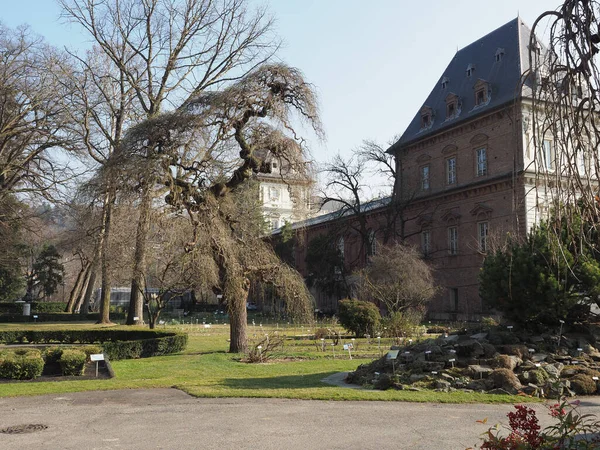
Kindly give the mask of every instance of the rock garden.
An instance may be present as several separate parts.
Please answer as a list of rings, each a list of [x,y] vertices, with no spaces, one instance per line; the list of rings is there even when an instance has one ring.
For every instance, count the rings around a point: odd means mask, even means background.
[[[447,392],[457,390],[483,392],[494,394],[521,394],[549,398],[557,398],[561,396],[592,395],[600,392],[600,333],[587,331],[562,335],[558,333],[534,334],[514,332],[510,330],[496,328],[473,334],[446,334],[434,339],[428,339],[415,343],[407,340],[403,346],[393,346],[388,354],[368,364],[363,364],[349,374],[346,381],[353,384],[370,385],[377,389],[394,389],[417,390],[430,389]]]

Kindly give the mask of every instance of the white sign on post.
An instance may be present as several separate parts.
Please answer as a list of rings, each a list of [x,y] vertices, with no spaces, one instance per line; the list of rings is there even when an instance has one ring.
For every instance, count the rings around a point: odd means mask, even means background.
[[[343,345],[343,349],[348,351],[349,355],[349,358],[352,359],[351,350],[353,348],[353,344],[352,343],[348,343]]]
[[[95,376],[98,377],[98,365],[99,361],[104,361],[104,354],[90,354],[90,359],[91,361],[96,363],[95,372]]]
[[[399,350],[391,350],[387,353],[386,358],[388,360],[393,360],[397,359],[399,352]]]

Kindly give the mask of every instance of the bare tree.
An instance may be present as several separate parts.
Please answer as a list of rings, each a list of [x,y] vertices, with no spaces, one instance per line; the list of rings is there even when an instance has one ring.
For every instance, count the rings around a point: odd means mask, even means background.
[[[360,243],[360,250],[357,255],[358,260],[349,262],[352,267],[365,263],[360,259],[370,255],[374,239],[378,239],[385,245],[397,241],[402,242],[410,236],[406,231],[406,223],[417,218],[424,212],[420,209],[411,208],[417,191],[404,185],[400,176],[403,162],[402,157],[397,160],[376,142],[367,140],[361,146],[354,150],[350,158],[345,159],[338,155],[322,169],[327,176],[323,195],[322,205],[332,202],[341,205],[332,235],[343,235],[348,234],[356,236]],[[384,182],[388,189],[387,196],[380,198],[372,198],[373,186],[368,184],[373,182],[374,177]],[[373,214],[377,208],[378,214]]]
[[[374,173],[384,178],[391,189],[390,192],[391,200],[385,212],[385,223],[381,225],[382,242],[385,246],[395,241],[403,242],[414,234],[408,234],[406,230],[407,223],[416,220],[426,211],[426,207],[414,207],[417,190],[412,186],[408,186],[403,175],[405,155],[401,152],[396,152],[396,157],[387,152],[387,148],[371,140],[365,140],[362,145],[357,151],[358,158],[369,167],[372,175]],[[395,137],[388,143],[388,147],[397,141],[399,137]]]
[[[190,99],[225,82],[237,79],[269,58],[279,45],[271,34],[272,22],[264,9],[250,10],[246,0],[226,0],[218,3],[208,0],[130,0],[94,2],[87,0],[60,0],[67,18],[81,25],[94,39],[99,49],[115,68],[114,76],[123,91],[132,92],[135,97],[135,108],[147,119],[152,119],[168,109],[186,107]],[[134,186],[140,196],[140,211],[133,268],[130,308],[127,323],[134,324],[134,317],[142,317],[142,304],[139,295],[143,286],[143,275],[146,265],[146,244],[149,225],[149,217],[157,182],[153,172],[143,172],[139,166],[136,171],[128,174],[137,182]],[[122,119],[124,114],[118,114],[113,110],[113,117]],[[118,147],[120,141],[115,139],[112,146]]]
[[[357,273],[358,280],[359,299],[375,301],[384,306],[388,312],[403,312],[407,310],[423,311],[435,294],[435,287],[432,272],[428,265],[423,261],[419,252],[413,248],[400,244],[394,244],[393,246],[383,247],[379,253],[372,257],[371,264]]]
[[[67,117],[65,107],[64,98],[70,96],[70,87],[57,82],[56,74],[61,55],[39,38],[33,37],[27,28],[12,30],[0,24],[0,200],[13,193],[32,193],[49,197],[68,175],[66,165],[57,158],[58,154],[72,148],[70,138],[65,126]]]

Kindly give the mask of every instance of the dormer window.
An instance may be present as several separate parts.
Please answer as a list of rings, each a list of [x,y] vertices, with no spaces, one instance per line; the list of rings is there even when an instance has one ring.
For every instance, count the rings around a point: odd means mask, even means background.
[[[496,51],[495,56],[495,60],[496,62],[500,62],[503,58],[505,51],[503,48],[498,48]]]
[[[447,77],[443,77],[441,84],[442,89],[446,89],[447,88],[449,83],[449,79]]]
[[[479,79],[476,83],[474,87],[475,99],[475,107],[481,106],[487,104],[489,100],[489,84],[487,81]]]
[[[485,91],[482,89],[481,89],[476,92],[476,105],[481,105],[485,103]]]
[[[272,162],[272,168],[275,169],[279,166],[278,165],[277,162]]]
[[[466,73],[467,77],[470,77],[474,75],[475,67],[473,64],[469,64],[467,68]]]
[[[453,103],[451,103],[447,105],[447,118],[453,118],[456,113],[456,105]]]
[[[458,97],[455,93],[450,93],[446,98],[446,120],[451,119],[457,116],[458,114]]]
[[[420,112],[421,116],[421,129],[426,129],[430,127],[431,127],[433,118],[432,110],[429,106],[424,106],[421,110]]]

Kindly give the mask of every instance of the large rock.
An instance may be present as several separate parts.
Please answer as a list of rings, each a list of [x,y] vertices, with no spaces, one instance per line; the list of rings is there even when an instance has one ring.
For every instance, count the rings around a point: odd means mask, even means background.
[[[435,388],[438,389],[443,390],[447,392],[449,391],[451,387],[451,383],[445,380],[439,379],[435,381]]]
[[[562,363],[557,363],[553,364],[547,364],[542,366],[543,370],[545,370],[551,378],[558,379],[562,370],[564,366]]]
[[[540,363],[544,361],[548,358],[548,355],[547,354],[539,353],[533,353],[535,354],[531,355],[531,360],[535,363]]]
[[[493,380],[494,388],[500,388],[506,391],[511,394],[517,394],[521,390],[522,386],[514,372],[508,369],[496,369],[489,375],[489,379]]]
[[[475,357],[484,356],[485,352],[481,343],[475,340],[468,340],[459,342],[455,345],[455,349],[458,356],[463,357]]]
[[[490,367],[478,365],[469,365],[468,368],[468,372],[471,377],[475,379],[485,378],[491,373],[495,370],[494,369]]]
[[[471,336],[470,337],[471,339],[478,340],[478,341],[483,340],[487,338],[488,334],[487,332],[481,332],[483,333],[478,333]]]
[[[493,382],[490,381],[492,380],[486,379],[483,379],[479,380],[473,380],[466,385],[466,389],[469,389],[475,391],[486,391],[493,388]]]
[[[496,355],[493,361],[493,366],[497,368],[505,368],[513,371],[523,363],[522,359],[517,356],[513,355]]]

